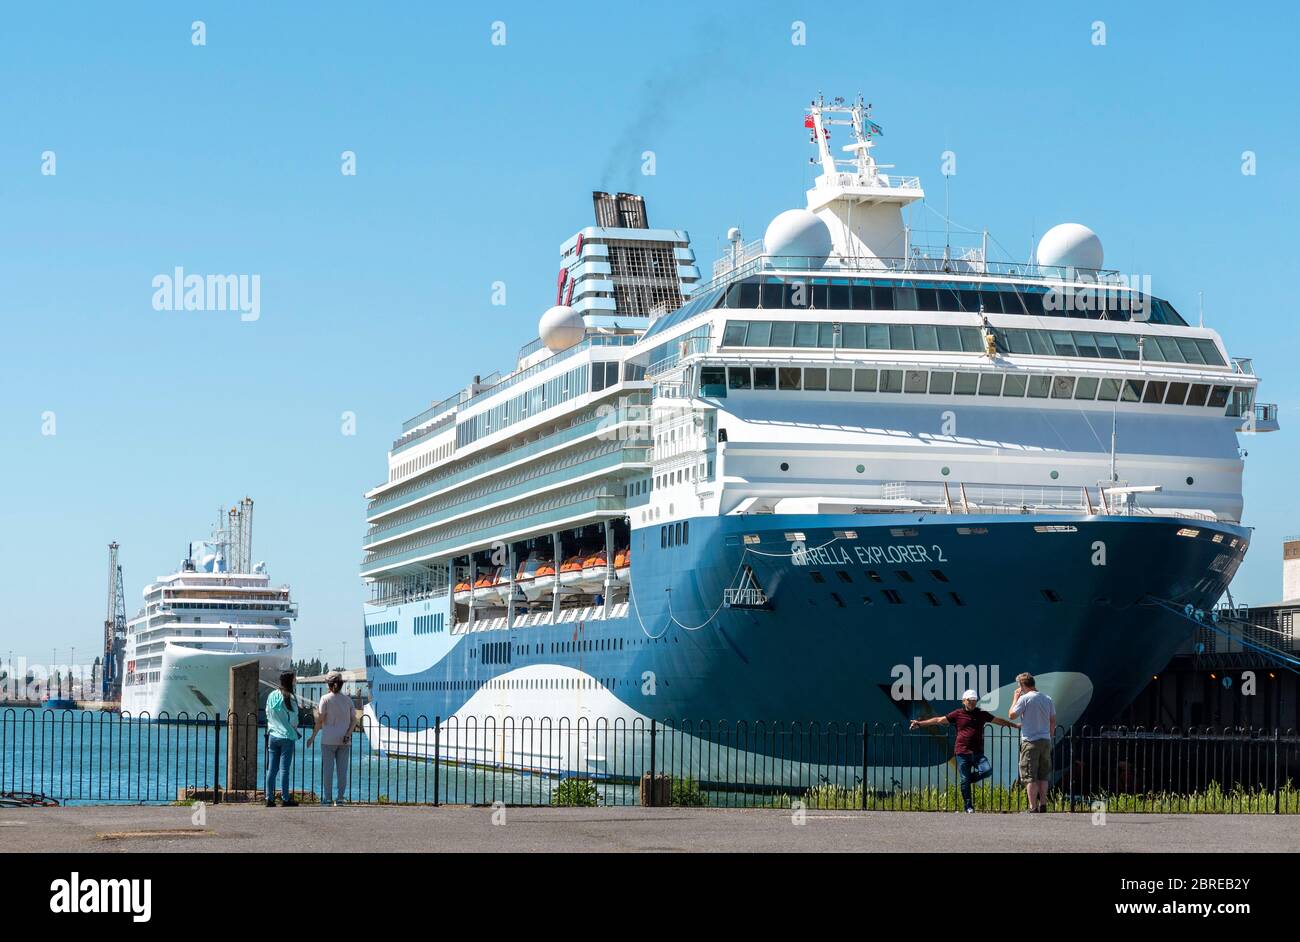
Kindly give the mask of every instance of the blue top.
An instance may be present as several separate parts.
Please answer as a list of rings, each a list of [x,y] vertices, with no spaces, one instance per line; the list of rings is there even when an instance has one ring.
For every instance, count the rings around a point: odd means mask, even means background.
[[[277,689],[269,695],[266,704],[266,712],[268,733],[272,738],[295,740],[299,737],[296,728],[296,717],[286,704],[282,691]]]

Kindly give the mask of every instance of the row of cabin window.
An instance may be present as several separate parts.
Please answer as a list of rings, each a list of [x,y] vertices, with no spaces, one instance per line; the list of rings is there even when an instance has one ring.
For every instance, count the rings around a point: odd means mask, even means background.
[[[376,623],[370,624],[365,627],[365,635],[368,637],[374,637],[391,635],[397,633],[397,621],[388,621],[383,623]]]
[[[746,321],[728,320],[723,337],[723,346],[747,347],[904,350],[930,352],[985,352],[980,328],[913,324],[841,324],[838,339],[832,322]],[[994,328],[998,349],[1002,353],[1163,362],[1225,367],[1225,361],[1213,341],[1199,338],[1144,335],[1140,351],[1137,335],[1116,334],[1093,331],[1057,331],[1010,328]]]
[[[1253,408],[1253,390],[1245,387],[1161,381],[1125,380],[1110,378],[942,371],[805,367],[705,367],[700,370],[700,395],[711,397],[725,397],[729,391],[754,390],[868,392],[995,396],[1158,403],[1222,409],[1231,403],[1230,415],[1241,415]]]
[[[707,480],[712,477],[713,471],[712,459],[707,462],[700,462],[698,466],[691,466],[654,476],[652,487],[669,487],[674,485],[702,479]]]
[[[1139,320],[1157,324],[1188,325],[1169,302],[1149,296],[1108,290],[1103,286],[1083,289],[1067,310],[1066,289],[1061,289],[1049,303],[1046,289],[992,284],[962,284],[958,286],[936,286],[920,282],[891,285],[859,281],[836,283],[821,278],[801,282],[753,280],[731,285],[719,300],[718,307],[750,309],[853,310],[991,313],[1117,320]]]
[[[371,667],[386,666],[393,666],[396,661],[396,652],[391,652],[377,655],[374,654],[366,655],[365,661],[367,666]]]
[[[534,387],[457,425],[457,447],[462,446],[588,391],[599,391],[613,386],[620,382],[620,366],[622,366],[622,381],[644,380],[645,367],[635,364],[612,361],[598,361],[574,369]]]
[[[443,614],[438,613],[421,616],[414,618],[413,633],[417,635],[434,633],[443,631]]]
[[[689,543],[689,521],[683,521],[672,524],[661,526],[661,549]]]

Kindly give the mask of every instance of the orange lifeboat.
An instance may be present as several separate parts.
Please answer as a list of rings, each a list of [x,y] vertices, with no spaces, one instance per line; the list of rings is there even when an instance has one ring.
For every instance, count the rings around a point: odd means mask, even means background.
[[[574,555],[564,560],[560,567],[559,576],[562,588],[573,590],[579,590],[579,583],[582,579],[583,557]]]
[[[604,549],[585,556],[583,563],[582,578],[579,584],[583,591],[594,594],[600,592],[604,586],[607,564],[607,557]]]

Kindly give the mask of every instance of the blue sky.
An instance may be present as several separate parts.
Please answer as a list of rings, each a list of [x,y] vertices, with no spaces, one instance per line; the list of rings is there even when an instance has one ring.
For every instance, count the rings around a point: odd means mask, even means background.
[[[1300,528],[1294,493],[1297,335],[1286,287],[1297,275],[1288,222],[1297,216],[1300,138],[1294,118],[1296,13],[1293,4],[1256,4],[1247,18],[1189,4],[1053,3],[868,8],[841,3],[630,4],[208,3],[11,7],[0,32],[0,307],[7,341],[0,373],[0,599],[0,651],[83,660],[96,647],[104,610],[107,542],[121,542],[130,614],[146,581],[177,566],[187,541],[206,535],[218,507],[246,494],[256,499],[255,553],[301,602],[296,651],[337,661],[344,641],[360,656],[362,493],[385,477],[384,453],[406,418],[480,374],[508,366],[552,297],[559,243],[589,221],[591,189],[632,187],[647,197],[651,224],[689,229],[705,265],[734,223],[754,239],[776,212],[800,204],[810,173],[801,106],[815,94],[868,96],[885,131],[879,157],[923,178],[932,207],[943,210],[940,154],[957,153],[950,203],[955,224],[989,230],[1016,258],[1027,256],[1032,236],[1061,221],[1081,221],[1099,232],[1112,267],[1153,276],[1153,289],[1193,319],[1203,291],[1207,324],[1224,333],[1231,354],[1255,356],[1263,401],[1280,403],[1283,432],[1247,440],[1247,522],[1259,529],[1234,594],[1259,603],[1280,595],[1280,537]],[[246,324],[234,313],[154,311],[152,278],[179,265],[191,272],[260,274],[261,319]],[[656,151],[657,175],[640,175],[640,154]],[[508,305],[491,306],[492,282],[506,282]],[[356,152],[357,175],[340,174],[342,151]],[[206,46],[191,45],[191,21],[205,22]],[[506,23],[506,45],[491,45],[493,20]],[[791,44],[793,21],[806,23],[807,45]],[[41,175],[42,152],[55,152],[57,174]],[[1241,174],[1244,150],[1256,153],[1258,173]],[[341,434],[343,412],[356,413],[356,435]],[[1096,20],[1105,23],[1106,45],[1091,44]],[[54,412],[56,435],[41,435],[45,412]]]

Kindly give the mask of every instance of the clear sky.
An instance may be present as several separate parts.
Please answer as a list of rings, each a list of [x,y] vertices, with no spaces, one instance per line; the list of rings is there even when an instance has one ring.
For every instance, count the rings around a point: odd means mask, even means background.
[[[592,189],[629,187],[647,196],[651,225],[689,229],[702,264],[710,264],[729,225],[757,238],[772,215],[801,203],[810,172],[801,108],[813,95],[867,95],[885,132],[877,156],[923,178],[932,208],[943,211],[942,152],[956,153],[950,215],[1024,259],[1034,235],[1061,221],[1081,221],[1100,233],[1109,266],[1144,275],[1193,322],[1202,291],[1207,325],[1222,331],[1232,355],[1254,355],[1263,401],[1280,403],[1283,432],[1247,439],[1247,522],[1259,529],[1233,594],[1260,603],[1280,596],[1280,537],[1299,530],[1296,312],[1287,288],[1298,276],[1291,231],[1300,187],[1295,4],[1255,3],[1242,15],[1220,5],[1091,2],[1006,4],[696,3],[204,3],[10,5],[0,27],[0,309],[5,329],[0,381],[0,654],[87,659],[100,642],[109,540],[121,542],[130,615],[146,582],[177,567],[188,541],[206,536],[219,507],[247,494],[255,498],[255,553],[300,601],[296,654],[360,658],[362,493],[385,478],[385,453],[404,419],[480,374],[508,366],[553,296],[559,243],[590,221]],[[154,310],[152,279],[174,270],[260,275],[260,319],[244,323],[236,313]],[[656,175],[640,174],[642,151],[655,151]],[[507,305],[491,306],[494,281],[506,283]],[[356,153],[356,176],[341,174],[342,152]],[[193,45],[192,21],[204,21],[206,45]],[[1255,153],[1256,174],[1242,174],[1243,151]],[[343,435],[343,413],[356,414],[356,435]],[[505,23],[505,45],[492,44],[496,20]],[[792,43],[801,20],[807,44]]]

